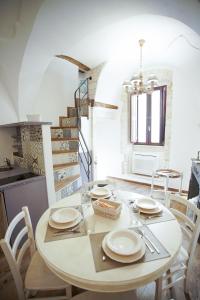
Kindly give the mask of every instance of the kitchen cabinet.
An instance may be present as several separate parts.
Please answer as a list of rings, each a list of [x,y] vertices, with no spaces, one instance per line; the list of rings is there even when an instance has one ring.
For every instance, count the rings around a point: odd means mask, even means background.
[[[1,215],[3,212],[4,218],[3,222],[6,226],[2,227],[2,232],[16,215],[16,214],[20,212],[23,206],[27,206],[29,210],[32,222],[33,228],[35,230],[38,221],[40,217],[43,213],[48,207],[48,200],[47,195],[46,180],[45,176],[37,176],[32,178],[26,179],[9,184],[6,185],[1,193]]]

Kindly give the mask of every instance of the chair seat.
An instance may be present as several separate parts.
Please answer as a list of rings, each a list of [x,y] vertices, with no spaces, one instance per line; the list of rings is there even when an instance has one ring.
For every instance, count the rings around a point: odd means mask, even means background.
[[[55,275],[52,272],[46,265],[45,263],[39,254],[37,250],[32,258],[26,273],[25,282],[25,288],[29,290],[52,290],[63,289],[68,288],[69,284],[65,282]]]
[[[159,169],[157,170],[156,171],[156,175],[163,177],[176,178],[182,177],[180,176],[183,175],[179,172],[175,170],[171,169]]]
[[[178,255],[177,260],[179,262],[186,262],[189,257],[187,252],[182,246],[181,248]]]
[[[186,263],[186,261],[187,261],[189,257],[187,251],[182,247],[181,247],[177,257],[176,258],[170,269],[173,270],[173,268],[174,268],[178,265],[182,263]]]

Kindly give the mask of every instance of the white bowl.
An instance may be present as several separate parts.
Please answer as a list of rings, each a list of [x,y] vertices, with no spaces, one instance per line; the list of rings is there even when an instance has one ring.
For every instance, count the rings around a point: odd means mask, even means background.
[[[106,243],[106,236],[105,236],[102,242],[102,246],[103,250],[107,256],[113,260],[123,263],[132,263],[137,261],[143,257],[144,256],[146,247],[144,242],[141,238],[142,247],[141,245],[141,250],[136,253],[132,255],[125,256],[123,255],[119,255],[110,250]]]
[[[100,197],[104,197],[110,194],[111,193],[110,190],[104,187],[99,187],[95,188],[91,190],[91,194],[93,194],[95,196]]]
[[[148,210],[155,210],[158,206],[158,202],[150,198],[140,198],[142,199],[137,199],[136,202],[136,204],[139,209]]]
[[[74,220],[75,221],[64,223],[57,223],[53,221],[51,217],[49,218],[49,222],[48,222],[50,226],[51,227],[59,230],[68,229],[73,227],[77,225],[81,222],[82,218],[81,214],[80,213],[79,217]]]
[[[141,250],[142,245],[140,236],[136,233],[130,230],[126,229],[125,230],[111,231],[106,237],[106,243],[109,248],[115,253],[119,255],[131,255],[135,254]]]
[[[67,223],[72,222],[78,218],[80,214],[80,212],[74,208],[63,208],[56,210],[52,215],[51,217],[53,221],[59,224]]]

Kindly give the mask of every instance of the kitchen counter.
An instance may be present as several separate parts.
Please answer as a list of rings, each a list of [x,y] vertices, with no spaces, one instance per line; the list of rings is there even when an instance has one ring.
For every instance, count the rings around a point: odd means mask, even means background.
[[[0,172],[0,179],[2,179],[10,177],[19,175],[27,173],[28,173],[32,172],[28,169],[17,167],[14,166],[13,169],[6,171]]]
[[[28,169],[20,168],[21,167],[16,167],[11,170],[0,172],[0,191],[4,191],[6,189],[12,188],[17,185],[20,185],[29,183],[39,180],[44,177],[45,179],[45,176],[41,176],[34,174]]]

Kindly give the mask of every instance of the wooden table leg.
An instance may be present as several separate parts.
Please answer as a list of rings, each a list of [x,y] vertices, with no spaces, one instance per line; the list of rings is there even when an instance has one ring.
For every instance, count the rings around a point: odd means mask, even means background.
[[[155,300],[161,300],[162,298],[162,276],[160,279],[159,277],[156,281],[156,285],[155,296]]]

